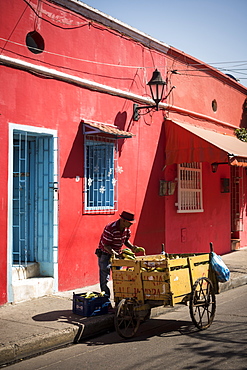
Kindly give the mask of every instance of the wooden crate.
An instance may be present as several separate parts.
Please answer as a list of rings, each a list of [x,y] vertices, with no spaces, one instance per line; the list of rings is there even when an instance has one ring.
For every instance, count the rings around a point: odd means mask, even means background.
[[[187,255],[181,258],[168,259],[169,270],[170,278],[170,287],[172,294],[172,305],[183,301],[188,295],[192,290],[193,285],[198,278],[203,277],[209,277],[209,268],[210,254],[201,254],[199,255]]]
[[[164,304],[169,304],[170,300],[170,288],[169,277],[168,260],[162,255],[154,255],[141,258],[141,278],[143,286],[144,300],[150,300],[165,301]]]
[[[144,302],[143,288],[142,286],[140,266],[140,261],[124,260],[113,259],[112,264],[112,274],[113,282],[114,298],[116,301],[125,298],[135,298],[140,301]]]
[[[122,260],[114,259],[112,262],[112,269],[114,298],[118,300],[125,298],[134,298],[143,303],[149,300],[163,302],[164,306],[168,304],[173,305],[184,300],[191,292],[193,285],[199,277],[209,277],[209,268],[210,254],[191,255],[191,254],[175,255],[170,258],[163,255],[153,255],[138,257],[134,260]]]

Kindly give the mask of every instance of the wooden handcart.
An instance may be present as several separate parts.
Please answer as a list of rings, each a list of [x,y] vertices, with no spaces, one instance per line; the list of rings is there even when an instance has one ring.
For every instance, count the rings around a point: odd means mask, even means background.
[[[140,257],[136,257],[136,260],[117,259],[113,259],[112,264],[113,289],[116,308],[114,320],[116,332],[123,338],[130,338],[135,335],[141,323],[150,317],[151,308],[159,306],[173,306],[178,303],[189,304],[189,310],[192,321],[197,328],[201,330],[208,328],[212,323],[215,315],[216,305],[215,293],[218,293],[218,284],[215,275],[210,266],[210,259],[211,253],[205,254],[189,254],[151,255]]]

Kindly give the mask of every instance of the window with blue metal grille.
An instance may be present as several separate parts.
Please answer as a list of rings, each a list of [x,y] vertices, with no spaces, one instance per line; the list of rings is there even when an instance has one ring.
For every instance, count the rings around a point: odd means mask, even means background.
[[[110,211],[116,210],[117,202],[117,195],[116,186],[117,182],[115,166],[116,168],[116,147],[115,140],[105,139],[94,137],[86,136],[85,145],[85,156],[84,160],[85,170],[85,211],[89,213],[93,212]]]

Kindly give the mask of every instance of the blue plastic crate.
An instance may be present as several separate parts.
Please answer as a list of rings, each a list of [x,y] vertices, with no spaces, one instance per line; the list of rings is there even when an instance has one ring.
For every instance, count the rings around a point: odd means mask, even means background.
[[[76,314],[87,317],[106,314],[108,313],[108,306],[110,303],[110,301],[108,297],[99,297],[99,296],[91,298],[85,298],[86,293],[78,294],[73,293],[73,313]]]

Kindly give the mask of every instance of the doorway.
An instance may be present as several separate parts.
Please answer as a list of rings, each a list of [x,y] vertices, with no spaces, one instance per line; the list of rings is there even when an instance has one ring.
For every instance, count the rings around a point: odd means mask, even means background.
[[[240,246],[242,234],[244,230],[244,218],[245,202],[244,179],[244,175],[245,171],[243,167],[231,166],[231,229],[232,249],[238,249]]]
[[[11,277],[12,266],[22,266],[26,267],[29,263],[38,263],[40,276],[52,277],[56,280],[55,287],[57,286],[57,242],[58,238],[57,213],[58,192],[57,159],[57,136],[55,130],[43,129],[12,124],[10,125],[9,182],[9,196],[12,206],[9,210],[9,251],[8,276],[9,280],[8,291],[11,298],[11,291],[12,275]]]

